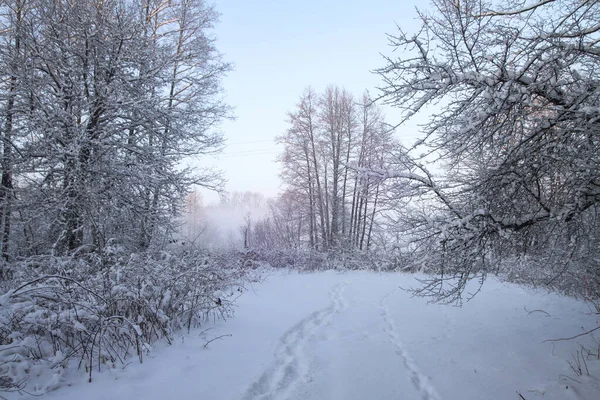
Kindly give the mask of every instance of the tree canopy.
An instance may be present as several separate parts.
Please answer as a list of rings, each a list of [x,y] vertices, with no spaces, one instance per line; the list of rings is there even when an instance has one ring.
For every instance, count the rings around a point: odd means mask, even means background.
[[[436,178],[425,170],[424,161],[406,148],[401,168],[379,174],[399,179],[398,188],[405,196],[418,195],[430,205],[428,213],[406,213],[401,220],[402,232],[410,238],[413,250],[420,255],[413,261],[443,274],[441,279],[430,281],[423,291],[449,301],[460,299],[467,280],[504,268],[540,283],[559,287],[574,293],[599,296],[600,268],[596,255],[599,249],[600,154],[600,4],[596,1],[549,0],[534,2],[494,2],[474,0],[434,0],[430,10],[419,12],[421,27],[417,33],[398,32],[388,36],[399,57],[387,59],[386,65],[377,71],[383,79],[381,100],[402,110],[404,121],[425,108],[435,111],[423,130],[422,146],[440,158],[445,173]]]

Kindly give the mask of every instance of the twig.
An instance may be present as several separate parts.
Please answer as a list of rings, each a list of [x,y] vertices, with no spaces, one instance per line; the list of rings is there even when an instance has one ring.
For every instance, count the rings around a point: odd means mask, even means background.
[[[580,344],[581,348],[581,352],[580,353],[581,359],[586,371],[586,375],[589,376],[591,376],[590,375],[586,360],[583,351],[584,353],[585,348],[581,345]],[[589,350],[588,353],[589,355]]]
[[[493,11],[485,12],[474,16],[477,18],[487,17],[504,16],[509,16],[521,14],[534,10],[549,3],[556,1],[557,0],[542,0],[530,6],[515,10],[502,12],[503,11]]]
[[[104,298],[90,289],[86,287],[81,283],[74,279],[65,276],[59,275],[46,275],[28,282],[22,285],[12,292],[11,296],[14,296],[18,292],[24,288],[28,286],[47,279],[55,278],[65,280],[73,283],[86,291],[96,297],[102,300],[103,302],[108,303],[108,301]]]
[[[209,327],[209,328],[202,330],[199,334],[200,337],[204,338],[206,337],[206,333],[210,330],[214,329],[213,327]]]
[[[524,310],[530,315],[535,312],[540,312],[546,314],[548,316],[552,316],[549,313],[543,310],[539,309],[533,310],[531,311],[527,310],[526,306],[524,306]]]
[[[206,342],[203,347],[206,348],[212,342],[216,340],[221,339],[225,337],[230,337],[233,335],[231,334],[225,334],[216,337]]]
[[[595,331],[600,329],[600,326],[598,326],[598,327],[574,336],[566,338],[552,339],[545,340],[541,343],[550,342],[565,341],[570,340],[583,336],[587,335]]]

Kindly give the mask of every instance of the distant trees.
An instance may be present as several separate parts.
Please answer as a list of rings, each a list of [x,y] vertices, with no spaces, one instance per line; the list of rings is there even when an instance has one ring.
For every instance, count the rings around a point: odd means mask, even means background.
[[[297,208],[295,219],[298,242],[305,242],[310,249],[327,250],[340,247],[366,249],[370,246],[371,235],[378,205],[381,180],[375,177],[356,175],[357,168],[383,168],[390,151],[394,146],[391,130],[385,123],[382,113],[372,102],[366,93],[358,103],[351,94],[342,88],[330,86],[320,95],[309,88],[302,95],[296,109],[289,113],[289,129],[277,139],[285,147],[279,159],[282,166],[281,176],[286,187],[285,200],[288,204],[293,198]]]
[[[287,251],[292,250],[299,250],[305,248],[306,232],[310,232],[310,227],[307,227],[307,217],[298,202],[298,197],[294,192],[286,191],[276,198],[268,201],[267,213],[253,223],[248,231],[249,237],[249,244],[251,248]]]
[[[424,140],[429,152],[443,159],[447,174],[436,179],[423,165],[425,160],[404,155],[395,171],[372,171],[367,175],[395,179],[397,195],[421,196],[422,202],[403,216],[400,226],[416,254],[414,267],[425,266],[451,281],[435,280],[424,290],[447,301],[459,299],[468,280],[502,268],[517,268],[514,276],[596,298],[600,297],[600,266],[597,255],[600,248],[600,222],[598,218],[600,193],[600,3],[592,1],[497,2],[434,0],[432,10],[420,12],[421,28],[415,35],[400,31],[390,39],[400,55],[378,71],[384,79],[382,100],[399,108],[407,119],[428,105],[441,104],[424,129]]]
[[[269,204],[262,194],[252,191],[223,193],[219,203],[204,205],[202,201],[202,197],[196,190],[187,196],[185,211],[178,220],[178,228],[175,236],[178,243],[188,250],[193,249],[199,249],[217,252],[221,252],[225,250],[237,250],[245,248],[252,248],[268,240],[258,236],[260,228],[269,229],[265,234],[272,238],[270,227],[270,219],[264,219],[268,214],[270,218]]]
[[[85,246],[100,248],[113,238],[130,248],[144,250],[170,233],[173,215],[181,209],[190,184],[217,185],[219,177],[211,173],[198,174],[178,166],[183,157],[219,151],[223,139],[213,128],[230,111],[222,101],[220,81],[230,67],[222,61],[209,32],[217,18],[216,12],[201,0],[158,1],[98,0],[69,1],[57,0],[5,0],[0,5],[0,118],[2,182],[0,186],[0,215],[3,259],[41,253],[70,254]]]

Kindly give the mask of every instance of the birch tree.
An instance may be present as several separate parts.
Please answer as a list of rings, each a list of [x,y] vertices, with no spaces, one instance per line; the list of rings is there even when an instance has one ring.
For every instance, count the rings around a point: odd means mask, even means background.
[[[309,247],[316,250],[365,249],[369,248],[371,235],[378,209],[379,194],[381,178],[357,176],[357,169],[369,167],[382,167],[388,163],[390,151],[394,146],[393,130],[386,126],[382,113],[366,94],[359,104],[347,90],[331,85],[320,95],[309,89],[301,98],[296,110],[289,114],[290,129],[277,140],[284,145],[284,151],[280,158],[282,165],[282,175],[288,193],[294,195],[297,204],[306,216],[306,229]]]

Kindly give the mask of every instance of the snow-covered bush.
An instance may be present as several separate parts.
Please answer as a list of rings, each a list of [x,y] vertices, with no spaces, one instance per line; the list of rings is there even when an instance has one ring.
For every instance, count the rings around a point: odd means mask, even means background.
[[[245,252],[246,255],[251,254],[254,263],[265,263],[275,268],[289,268],[294,270],[307,272],[314,271],[337,270],[360,270],[383,271],[400,271],[404,270],[405,263],[402,258],[403,255],[391,252],[360,251],[353,249],[345,249],[337,248],[324,252],[307,249],[263,248],[260,248]]]
[[[227,262],[227,257],[215,258],[197,253],[178,255],[163,252],[126,255],[113,247],[99,254],[93,253],[78,257],[56,257],[46,256],[32,257],[13,265],[13,279],[2,282],[0,301],[0,377],[0,390],[22,389],[33,371],[53,369],[54,376],[45,387],[33,388],[37,393],[60,386],[63,371],[69,363],[75,363],[92,377],[92,370],[122,366],[133,355],[141,361],[153,342],[162,338],[170,343],[176,331],[196,327],[206,320],[225,319],[233,314],[232,303],[244,281],[244,274],[238,263]]]

